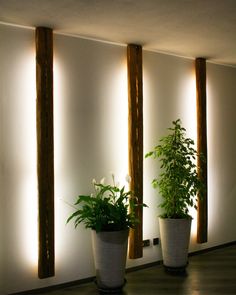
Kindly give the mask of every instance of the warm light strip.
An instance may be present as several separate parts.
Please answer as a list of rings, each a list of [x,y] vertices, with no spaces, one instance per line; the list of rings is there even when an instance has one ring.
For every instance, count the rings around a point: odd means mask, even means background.
[[[182,91],[182,99],[181,108],[183,111],[183,116],[181,117],[183,121],[183,125],[185,126],[187,134],[188,137],[193,139],[195,143],[195,147],[193,148],[197,149],[197,128],[196,107],[196,80],[195,73],[194,71],[188,75],[185,80],[183,84]],[[189,214],[192,216],[193,220],[192,218],[191,234],[193,239],[196,239],[197,231],[197,212],[195,208],[189,208]]]
[[[25,162],[26,168],[21,191],[22,200],[21,204],[23,213],[21,214],[22,226],[22,230],[24,237],[22,240],[22,247],[25,253],[24,255],[29,264],[36,270],[38,259],[38,246],[37,223],[38,210],[37,201],[37,183],[36,160],[36,100],[35,67],[35,52],[33,52],[31,56],[27,56],[27,60],[24,60],[24,72],[22,85],[27,85],[24,96],[25,101],[24,106],[24,119],[28,121],[24,125],[24,133],[26,137],[23,138],[26,145],[24,150],[27,151]]]

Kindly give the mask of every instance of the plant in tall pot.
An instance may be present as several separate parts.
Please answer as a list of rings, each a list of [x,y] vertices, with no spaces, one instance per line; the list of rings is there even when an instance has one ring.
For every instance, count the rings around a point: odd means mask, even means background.
[[[77,207],[75,212],[67,219],[67,223],[74,218],[74,224],[76,228],[80,223],[84,223],[85,227],[92,229],[92,237],[93,249],[96,272],[96,282],[99,290],[110,293],[121,289],[125,283],[125,268],[127,255],[127,251],[129,228],[133,228],[139,221],[135,215],[135,207],[140,206],[147,206],[144,204],[139,204],[136,198],[131,191],[126,191],[125,186],[121,187],[116,183],[114,175],[112,175],[113,184],[105,184],[104,179],[99,183],[94,180],[93,181],[94,192],[89,195],[79,195],[75,204]],[[127,176],[125,180],[129,181],[129,176]]]
[[[160,234],[162,247],[163,263],[167,270],[185,270],[188,260],[188,252],[192,218],[189,214],[189,210],[192,206],[197,210],[197,197],[200,196],[204,189],[204,184],[199,175],[196,161],[197,157],[204,157],[198,154],[194,147],[194,141],[186,136],[186,129],[182,127],[180,119],[172,122],[172,127],[168,129],[168,134],[160,139],[159,144],[151,151],[146,154],[145,157],[152,157],[160,160],[160,173],[158,177],[153,179],[152,184],[155,189],[158,189],[162,197],[162,201],[159,206],[163,209],[163,213],[159,217]]]

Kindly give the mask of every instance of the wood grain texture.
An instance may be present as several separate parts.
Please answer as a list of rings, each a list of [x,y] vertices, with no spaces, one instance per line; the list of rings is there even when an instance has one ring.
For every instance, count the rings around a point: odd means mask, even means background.
[[[38,218],[39,240],[38,265],[38,275],[40,279],[54,276],[55,272],[54,243],[54,153],[53,130],[53,34],[52,30],[48,28],[38,27],[36,30],[36,68],[37,112],[37,161],[38,183],[38,207],[39,213]]]
[[[203,243],[207,242],[208,234],[208,208],[207,185],[207,122],[206,87],[206,60],[203,58],[197,58],[195,62],[196,80],[196,93],[197,115],[197,147],[198,153],[202,153],[205,157],[205,162],[198,158],[198,162],[199,172],[200,176],[204,182],[206,189],[202,199],[198,198],[198,214],[197,237],[197,243]]]
[[[128,79],[128,93],[129,117],[128,121],[129,129],[129,171],[131,178],[131,183],[130,188],[138,199],[138,203],[143,203],[143,93],[142,70],[142,46],[130,44],[127,48]],[[129,239],[129,257],[133,259],[142,257],[143,253],[142,245],[143,233],[143,225],[142,221],[143,217],[143,211],[142,207],[138,207],[136,212],[140,222],[134,229],[131,229]]]

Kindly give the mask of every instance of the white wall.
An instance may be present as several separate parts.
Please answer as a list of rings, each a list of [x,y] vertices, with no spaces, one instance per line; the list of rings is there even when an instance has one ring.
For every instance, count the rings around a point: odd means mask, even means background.
[[[4,269],[5,293],[17,292],[85,278],[94,275],[90,232],[81,227],[74,231],[73,224],[65,225],[66,218],[74,210],[66,203],[73,203],[78,193],[90,193],[92,178],[108,178],[111,170],[118,176],[124,176],[127,171],[127,92],[126,47],[118,46],[59,35],[54,35],[55,58],[54,66],[55,175],[56,231],[56,277],[42,280],[37,279],[37,205],[35,107],[35,70],[34,31],[25,29],[0,25],[0,133],[0,177],[0,200],[2,204],[0,238],[5,240],[4,254],[0,258],[0,262]],[[191,251],[236,240],[236,232],[233,222],[236,203],[235,174],[235,141],[232,127],[236,122],[233,112],[236,104],[234,100],[236,69],[212,64],[208,64],[208,88],[209,180],[209,242],[201,246],[195,243],[195,224],[193,224]],[[144,79],[144,152],[150,150],[174,119],[181,118],[190,136],[196,138],[194,62],[191,60],[144,51],[143,55]],[[144,210],[144,239],[159,237],[157,216],[160,212],[156,209],[158,198],[150,183],[156,172],[156,165],[150,158],[144,161],[144,200],[150,207]],[[160,246],[144,248],[144,258],[127,261],[127,267],[153,262],[161,258]]]
[[[81,226],[75,231],[73,224],[65,226],[65,222],[73,209],[64,202],[73,204],[77,195],[81,193],[90,193],[92,188],[91,183],[93,178],[100,179],[104,176],[110,181],[110,172],[113,171],[118,177],[120,173],[125,176],[127,172],[127,119],[126,48],[57,35],[55,35],[55,73],[56,77],[55,86],[55,191],[57,206],[56,239],[57,243],[57,278],[63,281],[74,280],[95,275],[92,256],[91,239],[90,231]]]
[[[236,156],[236,139],[235,134],[236,118],[235,114],[236,98],[236,69],[228,67],[220,66],[209,64],[207,68],[208,72],[208,90],[209,94],[208,105],[208,123],[209,143],[208,147],[209,153],[209,165],[208,169],[209,175],[209,240],[213,245],[223,243],[236,239],[236,228],[235,224],[236,200],[236,164],[235,160]]]
[[[34,58],[34,35],[32,30],[23,30],[12,27],[0,26],[0,95],[1,117],[1,153],[0,157],[1,169],[1,190],[0,194],[2,207],[1,222],[3,229],[1,243],[4,247],[4,252],[2,256],[4,276],[2,282],[8,292],[16,290],[14,284],[20,288],[27,287],[27,282],[29,278],[28,273],[32,271],[28,263],[29,251],[29,241],[34,234],[26,225],[31,223],[31,220],[27,218],[32,212],[31,202],[36,196],[36,188],[34,178],[36,174],[36,165],[34,148],[35,136],[35,92],[32,91],[35,71],[32,61]],[[37,220],[37,214],[34,218]]]

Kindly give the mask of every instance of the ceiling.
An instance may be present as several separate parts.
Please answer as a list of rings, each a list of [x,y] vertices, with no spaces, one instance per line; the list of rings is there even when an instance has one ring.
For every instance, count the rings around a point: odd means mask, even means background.
[[[204,57],[213,62],[223,64],[230,65],[236,67],[236,0],[0,0],[0,22],[33,27],[40,26],[50,27],[59,33],[76,35],[87,38],[124,44],[133,43],[142,45],[143,49],[192,58],[199,57]]]

